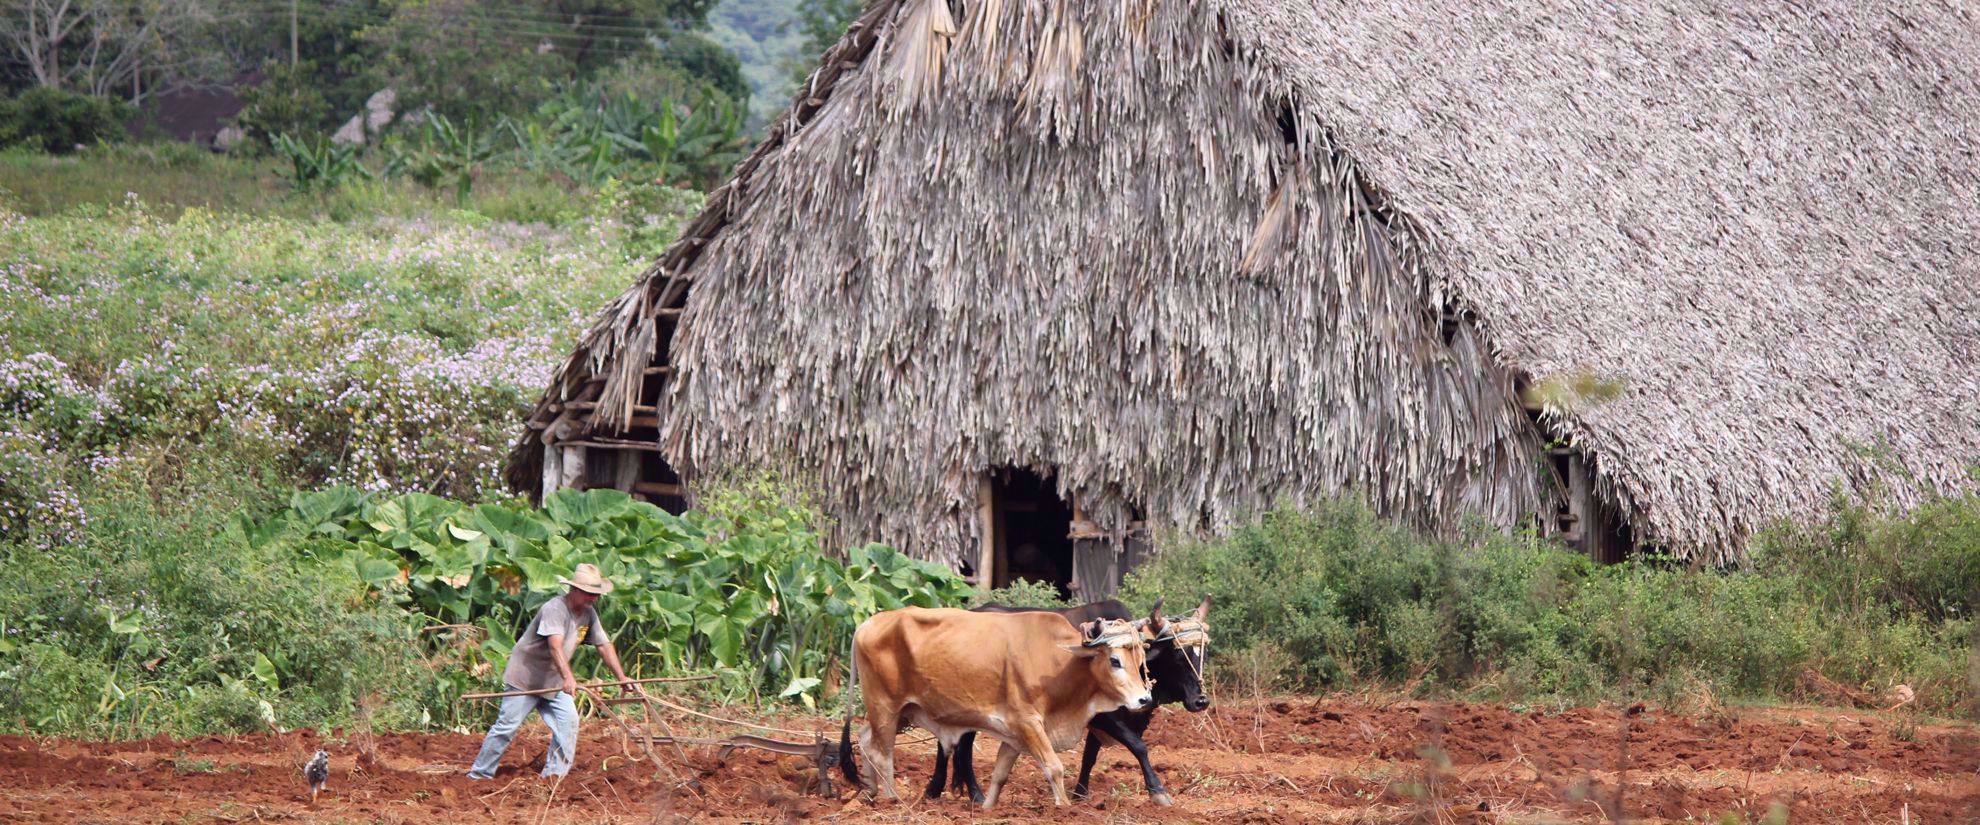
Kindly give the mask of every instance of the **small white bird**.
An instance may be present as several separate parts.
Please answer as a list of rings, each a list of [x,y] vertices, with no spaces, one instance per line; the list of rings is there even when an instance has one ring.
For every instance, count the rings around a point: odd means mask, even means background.
[[[328,755],[326,751],[318,749],[305,767],[304,771],[306,780],[310,783],[311,804],[314,805],[319,792],[326,784],[329,771],[328,764]]]

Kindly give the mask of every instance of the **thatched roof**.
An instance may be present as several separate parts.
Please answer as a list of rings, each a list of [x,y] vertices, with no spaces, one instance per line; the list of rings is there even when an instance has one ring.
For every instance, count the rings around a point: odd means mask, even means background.
[[[1764,521],[1817,514],[1833,490],[1887,486],[1898,501],[1973,484],[1967,468],[1980,460],[1980,180],[1974,172],[1980,60],[1972,13],[1925,3],[1734,8],[1699,1],[1623,9],[1598,4],[1504,3],[1437,12],[1430,3],[979,1],[954,21],[940,0],[880,0],[832,52],[772,134],[651,273],[610,308],[557,378],[546,405],[608,375],[597,423],[620,423],[655,348],[653,311],[684,300],[663,427],[667,457],[687,473],[738,464],[778,465],[813,480],[853,530],[946,561],[965,545],[976,472],[993,465],[1056,467],[1062,489],[1116,522],[1133,502],[1159,523],[1216,525],[1276,498],[1351,491],[1416,522],[1446,526],[1467,510],[1507,525],[1548,500],[1512,380],[1531,376],[1553,430],[1597,458],[1602,488],[1640,533],[1684,553],[1731,554]],[[510,468],[518,488],[532,485],[538,455],[527,432]],[[1615,393],[1590,400],[1547,390],[1580,376]]]

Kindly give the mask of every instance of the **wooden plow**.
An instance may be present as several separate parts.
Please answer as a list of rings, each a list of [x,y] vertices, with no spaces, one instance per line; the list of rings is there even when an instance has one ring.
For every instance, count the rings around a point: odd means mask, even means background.
[[[713,679],[714,675],[593,682],[579,685],[579,692],[591,698],[593,710],[612,722],[618,731],[624,757],[633,762],[652,760],[658,771],[679,779],[656,748],[671,747],[683,763],[693,764],[682,746],[718,747],[718,759],[725,761],[738,748],[750,748],[808,759],[820,795],[829,798],[835,796],[829,772],[838,765],[838,753],[832,740],[813,731],[809,742],[790,741],[745,733],[719,738],[681,736],[666,720],[662,709],[726,725],[799,736],[807,733],[712,716],[651,695],[635,695],[607,698],[599,691],[603,688],[670,682],[686,682]],[[517,696],[543,696],[561,691],[561,687],[536,690],[465,694],[460,699],[498,699]],[[633,723],[612,708],[625,705],[639,705],[641,718]],[[813,784],[807,780],[799,792],[810,793]]]

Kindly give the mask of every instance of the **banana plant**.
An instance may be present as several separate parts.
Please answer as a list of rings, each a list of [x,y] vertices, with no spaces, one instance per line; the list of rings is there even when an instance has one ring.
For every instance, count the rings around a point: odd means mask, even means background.
[[[372,172],[359,162],[359,146],[338,144],[319,136],[306,140],[296,138],[286,134],[279,134],[272,140],[272,146],[278,156],[288,162],[288,168],[284,176],[295,191],[304,193],[335,188],[353,178],[372,178]]]
[[[409,150],[399,142],[388,143],[387,175],[405,175],[431,188],[437,188],[451,179],[458,203],[465,203],[483,164],[494,158],[497,152],[495,130],[477,131],[471,123],[465,126],[455,124],[451,119],[429,110],[423,114],[423,125]]]

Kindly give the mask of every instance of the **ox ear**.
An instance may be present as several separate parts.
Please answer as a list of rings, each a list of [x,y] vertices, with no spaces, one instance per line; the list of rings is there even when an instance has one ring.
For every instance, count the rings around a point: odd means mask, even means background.
[[[1091,658],[1096,657],[1107,648],[1098,643],[1100,626],[1098,621],[1089,621],[1078,625],[1082,640],[1080,646],[1064,645],[1059,645],[1060,648],[1070,653],[1076,658]]]
[[[1198,607],[1195,611],[1192,618],[1196,621],[1200,622],[1207,621],[1207,615],[1211,604],[1211,600],[1210,596],[1206,594]]]

